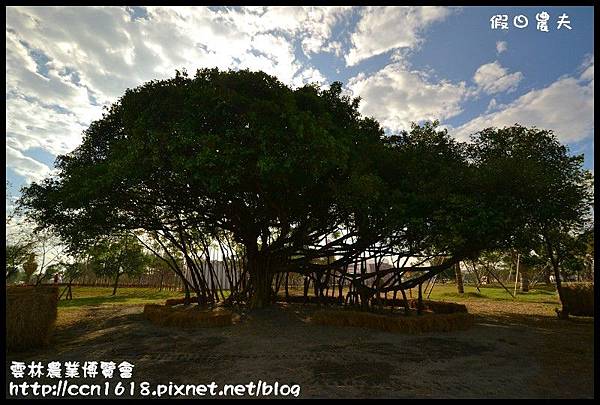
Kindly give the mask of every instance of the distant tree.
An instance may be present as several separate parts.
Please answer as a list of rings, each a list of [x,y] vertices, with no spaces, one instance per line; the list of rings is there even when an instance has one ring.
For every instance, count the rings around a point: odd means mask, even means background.
[[[33,242],[33,250],[38,258],[39,263],[39,267],[35,275],[36,276],[35,285],[39,285],[53,276],[60,268],[60,262],[66,258],[67,254],[67,249],[58,236],[52,231],[48,229],[34,229],[31,235]],[[32,229],[35,225],[30,225]]]
[[[22,266],[28,259],[33,251],[34,243],[31,237],[31,232],[24,225],[23,219],[17,215],[16,208],[10,188],[10,182],[6,181],[6,198],[7,202],[6,213],[6,241],[5,245],[6,275],[6,283],[16,281],[19,277],[20,270],[23,270]]]
[[[91,258],[90,262],[93,270],[98,276],[105,276],[114,278],[113,290],[112,295],[116,295],[119,279],[124,274],[131,276],[141,274],[145,269],[146,263],[146,257],[137,239],[131,236],[111,236],[94,245],[88,252]]]
[[[587,226],[585,231],[580,236],[582,242],[584,246],[584,252],[583,252],[586,269],[585,274],[586,279],[593,281],[594,279],[594,260],[595,256],[594,251],[594,227],[593,222]]]
[[[470,147],[472,159],[479,168],[478,173],[481,179],[480,194],[486,205],[504,213],[499,228],[504,228],[508,237],[506,244],[518,247],[522,251],[527,251],[542,244],[553,269],[558,293],[562,303],[561,266],[567,256],[570,243],[567,235],[580,232],[589,218],[593,201],[592,174],[582,167],[584,155],[570,155],[567,147],[561,144],[552,131],[516,126],[501,129],[489,128],[474,134]],[[562,316],[569,316],[563,305]]]
[[[532,281],[533,276],[547,265],[548,259],[543,250],[538,254],[535,250],[531,250],[528,252],[526,251],[520,254],[519,261],[519,273],[521,282],[520,285],[521,292],[528,292]]]
[[[154,275],[158,275],[159,281],[159,291],[161,291],[163,287],[163,282],[166,275],[172,272],[172,269],[167,262],[158,257],[153,255],[147,257],[148,268],[150,272]]]
[[[29,284],[31,278],[38,268],[38,264],[36,260],[36,256],[35,253],[30,253],[28,259],[23,263],[23,267],[25,274],[25,284]]]
[[[38,225],[29,217],[23,214],[23,208],[19,202],[13,204],[9,189],[9,182],[7,182],[7,199],[10,203],[7,207],[6,224],[6,282],[15,281],[19,276],[19,272],[22,268],[25,272],[24,276],[27,283],[31,282],[31,278],[35,276],[34,284],[38,285],[53,275],[57,269],[56,264],[65,256],[65,247],[56,234],[46,227]],[[23,266],[33,254],[37,260],[35,270],[31,265],[31,259],[26,272]]]
[[[62,270],[60,273],[63,279],[67,285],[61,293],[59,299],[65,294],[65,299],[70,300],[72,299],[72,285],[75,280],[87,271],[90,265],[89,260],[89,256],[81,260],[83,258],[78,258],[73,262],[64,262],[60,263],[61,269]]]
[[[15,243],[7,244],[6,247],[6,281],[9,282],[15,280],[24,263],[26,263],[32,253],[33,242],[20,241]]]
[[[561,251],[561,274],[567,279],[574,279],[579,281],[583,278],[589,278],[590,266],[590,259],[593,259],[593,230],[587,230],[579,233],[569,233],[561,235],[560,241]]]

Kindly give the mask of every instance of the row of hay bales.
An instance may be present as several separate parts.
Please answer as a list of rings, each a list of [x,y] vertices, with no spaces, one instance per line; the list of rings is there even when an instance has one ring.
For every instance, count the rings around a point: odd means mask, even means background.
[[[289,295],[288,297],[282,296],[277,296],[276,299],[277,302],[298,303],[302,304],[306,303],[315,304],[328,304],[333,305],[342,303],[341,299],[337,297],[326,296],[320,297],[310,295],[305,297],[302,295]]]
[[[581,316],[594,316],[594,283],[590,282],[579,282],[577,283],[564,283],[562,286],[562,290],[563,300],[562,305],[570,315]]]
[[[439,314],[468,313],[467,308],[464,304],[460,304],[452,302],[422,300],[423,307],[422,310],[429,311]],[[400,299],[390,299],[382,298],[379,300],[375,298],[371,301],[373,306],[380,304],[385,306],[404,307],[405,305],[404,300]],[[414,298],[406,299],[410,309],[417,309],[418,305],[418,300]]]
[[[180,305],[185,303],[185,297],[181,297],[183,298],[174,298],[168,299],[164,302],[166,306],[171,306]],[[190,296],[189,299],[189,303],[197,303],[198,301],[198,297],[196,296]]]
[[[306,303],[313,304],[324,304],[331,305],[342,304],[343,302],[339,297],[323,296],[323,297],[295,295],[289,295],[288,297],[282,296],[277,296],[275,301],[279,302],[296,303],[302,304]],[[433,312],[439,314],[448,314],[460,312],[467,313],[466,305],[450,302],[423,300],[423,310]],[[405,307],[405,302],[401,299],[382,298],[378,300],[375,298],[371,302],[372,306],[382,305],[386,306]],[[171,306],[180,305],[185,303],[185,298],[172,298],[165,301],[165,306]],[[409,309],[417,309],[418,303],[418,299],[407,299]],[[197,303],[197,296],[190,297],[189,303]]]
[[[423,300],[423,310],[427,311],[431,311],[438,314],[466,313],[467,309],[465,305],[451,302]],[[291,295],[287,297],[280,296],[276,297],[278,302],[298,303],[323,304],[334,305],[344,303],[337,297],[326,296],[322,297],[310,296]],[[404,300],[400,299],[383,298],[379,299],[375,298],[371,300],[371,305],[375,306],[380,305],[387,306],[402,307],[406,306]],[[407,302],[410,309],[417,309],[418,303],[418,299],[408,299]]]
[[[143,313],[146,319],[159,326],[188,327],[210,327],[231,325],[233,322],[233,313],[225,309],[221,308],[213,310],[206,309],[202,309],[197,306],[185,307],[181,308],[156,304],[146,304]]]
[[[429,314],[421,316],[413,316],[409,317],[398,315],[386,315],[369,312],[356,311],[350,310],[322,310],[314,313],[310,321],[318,324],[336,326],[349,326],[376,329],[388,332],[404,333],[415,334],[433,332],[447,332],[459,330],[464,330],[470,328],[474,322],[474,315],[466,313],[438,314],[440,315]]]
[[[43,347],[48,345],[57,320],[58,287],[54,286],[6,286],[6,350],[11,351],[23,351]]]

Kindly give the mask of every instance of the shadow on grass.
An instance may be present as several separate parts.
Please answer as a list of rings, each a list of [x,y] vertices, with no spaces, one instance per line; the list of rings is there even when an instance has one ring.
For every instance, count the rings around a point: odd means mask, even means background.
[[[594,324],[594,317],[577,317],[571,316],[567,319],[560,319],[555,315],[527,314],[520,314],[507,312],[505,313],[488,313],[484,314],[480,313],[475,313],[475,324],[490,324],[499,325],[505,327],[512,327],[516,325],[524,325],[548,332],[557,333],[563,333],[576,334],[580,332],[588,333],[592,330],[588,328]]]
[[[163,304],[168,299],[184,297],[184,293],[179,291],[165,290],[160,291],[155,289],[122,287],[118,290],[116,295],[112,296],[112,288],[102,287],[78,287],[73,290],[74,298],[70,300],[60,299],[58,305],[59,308],[71,308],[95,306],[108,305],[141,305],[149,303],[158,303]],[[229,294],[229,291],[222,291],[226,298]]]
[[[122,304],[133,301],[139,300],[143,299],[139,297],[122,296],[116,295],[114,296],[100,296],[80,298],[76,298],[69,300],[63,300],[59,301],[58,307],[67,307],[96,306],[106,304]],[[159,300],[162,298],[156,298],[152,300]]]
[[[462,298],[488,298],[488,297],[480,293],[474,292],[466,292],[462,294],[456,293],[443,293],[439,296],[443,297]]]
[[[469,299],[469,298],[493,300],[496,301],[511,301],[532,303],[549,304],[556,305],[558,304],[556,291],[544,290],[533,290],[529,292],[523,292],[517,291],[516,295],[516,299],[514,298],[505,291],[500,292],[495,292],[492,294],[485,294],[485,290],[483,287],[481,292],[466,292],[462,294],[455,292],[445,292],[438,295],[439,297],[446,298]]]

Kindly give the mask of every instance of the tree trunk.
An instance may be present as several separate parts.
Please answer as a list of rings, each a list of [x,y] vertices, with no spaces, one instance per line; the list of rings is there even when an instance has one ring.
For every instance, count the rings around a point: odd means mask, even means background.
[[[343,294],[344,280],[341,274],[338,281],[338,301],[343,304],[344,300]],[[347,268],[344,272],[345,275]]]
[[[419,283],[418,286],[418,292],[417,311],[417,315],[421,315],[422,313],[423,308],[422,291],[422,283]],[[462,282],[462,277],[461,280]]]
[[[112,296],[116,295],[117,290],[118,286],[118,281],[121,275],[121,274],[119,271],[116,276],[113,289]]]
[[[250,307],[254,309],[267,307],[271,303],[272,297],[272,284],[273,276],[267,269],[263,268],[250,274],[250,281],[253,289],[250,303]]]
[[[562,306],[562,310],[558,314],[561,319],[568,319],[569,311],[568,307],[565,303],[563,298],[562,283],[560,277],[560,271],[558,262],[554,263],[553,259],[553,266],[556,286]]]
[[[403,295],[404,307],[404,311],[406,316],[408,316],[410,312],[409,306],[406,294],[404,289],[401,289],[402,297]]]
[[[556,286],[560,301],[562,306],[562,310],[560,311],[557,310],[557,315],[562,319],[568,319],[569,315],[569,310],[567,305],[565,305],[562,288],[562,284],[560,276],[560,266],[559,268],[560,260],[557,253],[555,257],[550,239],[546,234],[544,237],[546,243],[546,247],[547,253],[549,257],[553,268]]]
[[[187,282],[185,280],[184,283],[184,287],[185,293],[184,302],[184,306],[186,306],[190,305],[190,300],[191,302],[190,295],[190,290]]]
[[[546,285],[552,285],[552,282],[550,276],[552,273],[552,268],[549,266],[548,266],[544,269],[543,273],[544,281]]]
[[[529,269],[524,266],[522,266],[521,277],[521,292],[529,292],[530,283],[529,274]]]
[[[460,262],[459,262],[455,264],[455,274],[456,278],[457,292],[460,294],[464,294],[464,286],[461,269],[460,268]]]
[[[272,284],[274,275],[268,265],[266,258],[261,256],[255,252],[254,254],[250,253],[248,256],[248,270],[250,277],[250,283],[252,290],[252,294],[250,298],[250,308],[255,309],[267,307],[272,302]],[[248,248],[247,251],[251,251]]]
[[[285,300],[288,301],[289,301],[289,272],[286,272],[285,281]]]
[[[303,291],[304,303],[307,303],[308,301],[309,280],[309,278],[305,276],[303,280]]]
[[[476,278],[476,288],[478,292],[481,292],[480,288],[479,288],[482,283],[482,281],[479,273],[477,270],[474,262],[472,262],[472,269],[474,274]]]

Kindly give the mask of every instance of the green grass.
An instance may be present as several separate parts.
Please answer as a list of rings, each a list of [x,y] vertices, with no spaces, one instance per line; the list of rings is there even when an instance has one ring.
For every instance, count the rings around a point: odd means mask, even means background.
[[[166,299],[183,297],[184,293],[180,291],[171,291],[148,288],[135,288],[127,287],[119,288],[116,295],[112,296],[112,287],[84,287],[74,286],[72,290],[73,294],[73,300],[65,300],[64,296],[59,302],[58,307],[64,309],[103,305],[127,305],[155,303],[162,304]],[[465,285],[465,293],[461,295],[456,292],[456,286],[452,284],[436,284],[429,299],[449,301],[458,300],[477,300],[481,299],[517,302],[529,302],[549,304],[558,304],[558,295],[553,288],[541,285],[527,293],[518,292],[515,300],[501,286],[482,286],[479,293],[473,285]],[[417,292],[414,288],[411,295],[417,298]]]
[[[473,285],[465,285],[465,294],[458,294],[456,285],[452,284],[447,284],[443,285],[435,285],[429,299],[436,300],[460,299],[464,300],[477,299],[484,299],[504,301],[523,302],[530,302],[550,304],[558,304],[558,295],[554,288],[542,285],[535,288],[526,293],[521,293],[517,287],[516,299],[514,298],[505,290],[500,286],[481,286],[479,292]],[[514,292],[514,283],[511,289],[509,286],[509,291]],[[416,290],[413,290],[413,296],[416,296]]]
[[[180,291],[171,291],[165,290],[161,291],[151,288],[132,288],[128,287],[118,288],[115,296],[112,296],[112,287],[86,287],[74,286],[72,289],[73,299],[69,300],[61,299],[58,304],[58,308],[76,308],[88,306],[109,305],[126,305],[156,303],[164,303],[165,299],[183,297],[184,293]]]

